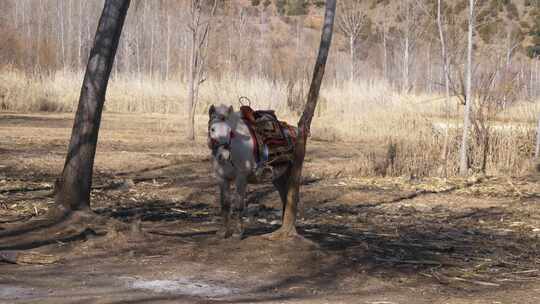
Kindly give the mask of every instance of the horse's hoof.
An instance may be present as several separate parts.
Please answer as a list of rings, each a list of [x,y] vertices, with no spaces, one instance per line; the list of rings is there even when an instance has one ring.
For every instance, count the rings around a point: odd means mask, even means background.
[[[239,241],[243,239],[244,235],[244,234],[243,230],[242,232],[236,232],[232,234],[232,239]]]
[[[230,237],[232,236],[232,232],[230,230],[226,229],[221,229],[216,232],[216,236],[219,238],[225,239]]]
[[[238,224],[237,228],[236,226],[235,228],[232,235],[232,238],[236,240],[242,240],[244,236],[244,232],[245,232],[244,228],[242,224]]]

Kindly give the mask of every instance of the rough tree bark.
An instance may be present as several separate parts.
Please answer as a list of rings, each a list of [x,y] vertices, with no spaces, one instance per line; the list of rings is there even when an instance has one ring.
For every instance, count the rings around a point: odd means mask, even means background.
[[[76,219],[72,223],[78,223],[82,220],[91,218],[90,205],[90,197],[94,160],[98,135],[107,86],[124,21],[130,4],[130,0],[106,0],[98,26],[93,47],[90,54],[80,96],[64,167],[61,176],[56,182],[55,195],[56,208],[50,211],[47,217],[9,230],[0,231],[0,249],[13,248],[29,248],[53,242],[58,239],[73,239],[73,230],[62,235],[61,231],[71,227],[67,226],[66,219]],[[39,228],[50,228],[55,226],[54,235],[50,231],[40,232]],[[20,234],[33,231],[34,235],[26,235],[22,238]],[[77,226],[81,229],[86,230],[83,224]]]
[[[466,79],[466,93],[464,115],[464,119],[462,141],[460,151],[460,167],[459,171],[460,175],[465,176],[468,174],[468,151],[469,131],[471,123],[470,119],[472,103],[472,62],[473,40],[474,20],[475,16],[474,12],[475,0],[469,0],[469,14],[468,37],[467,62]]]
[[[326,4],[324,22],[318,56],[315,64],[312,81],[304,111],[298,123],[299,135],[295,147],[294,161],[288,183],[288,192],[286,204],[284,207],[283,224],[279,229],[268,236],[269,239],[287,239],[297,237],[296,225],[301,177],[306,148],[307,138],[310,131],[311,122],[315,111],[329,51],[331,45],[336,7],[336,0],[327,0]]]
[[[90,206],[90,194],[94,160],[102,112],[109,78],[126,14],[131,0],[106,0],[95,38],[94,45],[91,51],[81,91],[67,156],[62,174],[57,183],[56,203],[62,206],[67,210],[88,210]]]

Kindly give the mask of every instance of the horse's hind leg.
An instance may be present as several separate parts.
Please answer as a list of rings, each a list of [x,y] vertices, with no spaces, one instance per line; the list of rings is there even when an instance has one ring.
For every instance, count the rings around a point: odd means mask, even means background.
[[[290,168],[287,168],[284,173],[280,175],[280,176],[273,180],[273,183],[279,194],[282,204],[282,220],[283,218],[284,212],[287,198],[288,190],[287,185],[290,173]]]
[[[230,188],[230,182],[226,180],[222,180],[219,184],[220,190],[220,198],[221,214],[223,225],[217,233],[218,237],[226,238],[230,237],[232,233],[230,227],[230,194],[229,196]]]
[[[233,234],[234,238],[242,239],[244,232],[244,225],[243,220],[245,209],[246,200],[247,178],[243,176],[238,176],[235,181],[236,187],[236,193],[234,201],[234,210],[233,214],[236,219],[236,228]]]

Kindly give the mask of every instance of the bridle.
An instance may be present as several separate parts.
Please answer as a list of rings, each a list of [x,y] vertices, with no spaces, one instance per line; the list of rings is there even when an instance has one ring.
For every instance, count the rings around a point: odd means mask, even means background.
[[[221,142],[215,139],[211,138],[210,131],[213,124],[220,122],[225,122],[227,118],[225,115],[221,114],[214,114],[210,119],[208,123],[208,143],[209,147],[212,151],[212,155],[215,156],[219,148],[223,147],[222,148],[230,151],[231,141],[233,137],[234,139],[235,134],[234,133],[231,128],[231,130],[229,136],[226,142]]]

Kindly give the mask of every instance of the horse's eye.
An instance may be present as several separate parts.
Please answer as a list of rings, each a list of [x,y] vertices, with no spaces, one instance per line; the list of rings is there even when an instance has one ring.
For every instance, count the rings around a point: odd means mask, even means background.
[[[211,132],[215,132],[215,128],[211,128]]]

